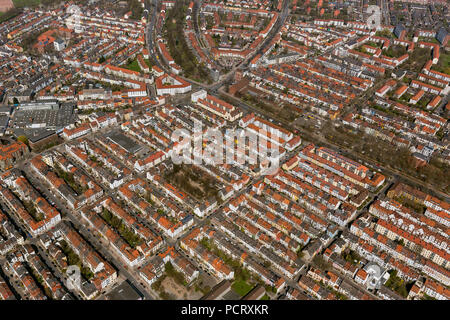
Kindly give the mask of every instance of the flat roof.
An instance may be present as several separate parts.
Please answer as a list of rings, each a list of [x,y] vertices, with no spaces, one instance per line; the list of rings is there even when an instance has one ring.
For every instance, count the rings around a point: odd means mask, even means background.
[[[14,130],[14,135],[17,137],[21,135],[25,135],[29,140],[30,142],[35,143],[52,135],[56,133],[56,131],[54,130],[49,130],[45,128],[41,129],[28,129],[19,128]]]
[[[220,297],[223,296],[230,291],[231,291],[231,281],[227,280],[223,280],[212,288],[210,292],[203,296],[200,300],[216,300]]]
[[[124,280],[120,285],[115,288],[110,292],[104,296],[104,300],[140,300],[144,297],[142,293],[127,280]]]
[[[133,141],[132,139],[119,132],[113,132],[105,135],[105,137],[118,145],[128,152],[132,154],[136,153],[142,149],[142,146]]]
[[[30,127],[34,125],[38,127],[45,127],[51,129],[59,129],[64,127],[74,122],[75,120],[75,115],[73,106],[66,105],[62,105],[58,108],[40,109],[35,109],[21,110],[20,108],[14,112],[10,126],[13,128],[21,128]]]

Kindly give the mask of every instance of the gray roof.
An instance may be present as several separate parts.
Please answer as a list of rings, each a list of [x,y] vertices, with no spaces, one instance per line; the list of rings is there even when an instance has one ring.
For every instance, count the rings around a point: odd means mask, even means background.
[[[443,27],[441,27],[436,34],[436,39],[442,44],[443,44],[448,34],[448,31]]]

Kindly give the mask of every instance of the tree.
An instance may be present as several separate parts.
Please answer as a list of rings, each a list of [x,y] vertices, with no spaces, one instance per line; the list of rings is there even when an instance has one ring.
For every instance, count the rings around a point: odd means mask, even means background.
[[[319,268],[323,270],[326,270],[330,268],[330,266],[328,262],[324,259],[322,255],[315,255],[313,259],[313,263]]]
[[[404,280],[397,276],[397,270],[393,269],[390,273],[390,277],[389,278],[384,285],[389,288],[393,290],[399,294],[404,297],[407,297],[408,293]]]
[[[22,135],[17,137],[17,141],[19,141],[27,145],[28,147],[29,143],[28,138],[26,136]]]
[[[142,19],[141,18],[143,13],[143,9],[140,2],[137,0],[132,0],[130,1],[129,2],[129,8],[132,13],[131,17],[129,18],[136,20]]]

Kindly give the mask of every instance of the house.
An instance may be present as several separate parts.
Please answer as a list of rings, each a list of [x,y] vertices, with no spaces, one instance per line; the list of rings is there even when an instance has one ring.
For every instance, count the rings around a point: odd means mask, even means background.
[[[0,170],[6,170],[11,168],[16,162],[24,158],[29,152],[28,147],[22,142],[18,141],[10,144],[4,145],[0,145]]]
[[[65,41],[59,38],[54,41],[54,46],[56,51],[62,51],[66,48],[66,44]]]

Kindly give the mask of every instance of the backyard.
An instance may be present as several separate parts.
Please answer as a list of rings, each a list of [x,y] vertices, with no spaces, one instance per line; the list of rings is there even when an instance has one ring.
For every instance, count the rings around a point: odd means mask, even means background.
[[[211,198],[209,197],[214,197],[218,198],[218,190],[214,185],[216,181],[213,177],[208,174],[200,169],[192,165],[174,165],[173,171],[166,173],[165,177],[168,181],[187,193],[195,199],[199,201],[205,200]]]
[[[165,29],[168,48],[174,60],[183,70],[186,76],[200,82],[211,82],[211,80],[207,69],[202,64],[198,62],[195,56],[189,47],[184,36],[183,32],[185,16],[187,8],[186,1],[175,1],[175,6],[168,12],[165,24]]]
[[[133,71],[140,72],[141,72],[141,70],[138,63],[136,59],[135,59],[131,61],[129,61],[128,60],[127,65],[125,65],[125,68]]]
[[[232,284],[232,289],[238,294],[242,297],[249,293],[253,288],[254,286],[249,284],[245,281],[241,279],[237,280]]]
[[[450,74],[450,53],[444,53],[441,49],[439,61],[438,62],[432,69],[443,73]]]

